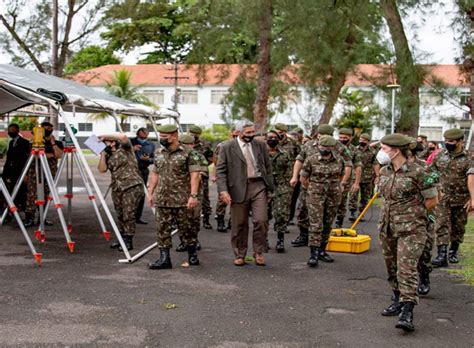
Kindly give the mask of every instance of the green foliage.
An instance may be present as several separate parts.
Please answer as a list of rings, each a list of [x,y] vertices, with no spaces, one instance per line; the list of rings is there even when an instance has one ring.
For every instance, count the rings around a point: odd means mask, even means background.
[[[120,64],[120,60],[116,57],[110,49],[101,47],[96,45],[92,45],[84,48],[74,54],[65,68],[65,74],[74,74],[78,72],[86,70],[105,65],[114,64]]]
[[[201,137],[205,140],[215,144],[229,139],[229,137],[230,129],[225,125],[214,124],[211,128],[207,128],[203,130]]]
[[[461,259],[459,265],[462,267],[459,269],[449,269],[450,272],[459,274],[463,277],[467,284],[474,285],[474,218],[470,217],[466,226],[466,233],[464,238],[464,242],[461,244],[460,251],[461,255]]]
[[[8,145],[8,138],[0,138],[0,158],[4,156],[6,154]]]
[[[32,131],[33,129],[36,125],[38,121],[38,117],[24,116],[19,115],[12,118],[10,123],[15,123],[19,125],[21,131]]]
[[[381,114],[380,110],[377,105],[373,103],[372,99],[373,95],[370,93],[360,90],[356,90],[349,92],[347,88],[344,88],[340,96],[340,100],[343,106],[343,111],[341,116],[337,121],[337,126],[341,128],[352,128],[350,129],[360,128],[362,132],[371,133],[374,122]]]

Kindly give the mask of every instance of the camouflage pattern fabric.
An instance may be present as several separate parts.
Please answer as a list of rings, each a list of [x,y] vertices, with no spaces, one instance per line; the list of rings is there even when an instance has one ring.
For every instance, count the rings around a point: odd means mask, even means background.
[[[355,178],[355,172],[356,171],[352,170],[350,180],[344,186],[344,188],[341,194],[341,200],[338,206],[337,213],[337,217],[344,218],[346,214],[348,198],[350,190],[354,182]],[[353,168],[362,167],[362,163],[359,154],[356,150],[356,146],[350,144],[345,146],[349,152],[351,161],[353,165]],[[344,145],[339,142],[339,144]]]
[[[362,173],[361,177],[360,190],[357,192],[350,194],[349,203],[349,210],[354,212],[358,210],[362,212],[365,207],[373,194],[373,190],[374,186],[373,181],[375,177],[374,166],[377,163],[376,158],[376,154],[375,150],[368,146],[365,149],[360,147],[356,147],[355,150],[358,154],[362,165]],[[359,200],[359,193],[360,195],[360,203]]]
[[[221,199],[219,194],[218,197],[216,204],[216,215],[224,216],[226,214],[226,210],[227,206]],[[218,154],[219,154],[221,146],[225,141],[218,144],[217,145],[214,152],[214,163],[217,163]]]
[[[294,163],[299,152],[299,147],[296,141],[293,139],[287,136],[282,140],[280,142],[279,140],[278,149],[288,154],[291,163]]]
[[[421,256],[419,260],[417,269],[420,274],[430,274],[433,268],[431,263],[432,255],[432,250],[435,237],[434,228],[434,222],[429,220],[427,227],[427,236],[423,250]]]
[[[134,236],[135,234],[136,216],[138,205],[144,197],[144,189],[142,184],[139,184],[132,187],[126,188],[128,189],[118,191],[116,190],[112,190],[112,198],[118,222],[118,226],[120,231],[125,235]]]
[[[172,239],[171,234],[176,226],[185,244],[193,246],[197,244],[197,237],[196,230],[193,226],[193,214],[195,210],[190,210],[185,207],[170,208],[157,206],[156,208],[155,219],[157,226],[157,237],[158,247],[161,249],[168,249],[172,248]]]
[[[448,245],[454,241],[461,243],[464,241],[465,227],[467,223],[468,215],[463,206],[451,206],[448,198],[445,195],[435,209],[435,215],[436,219],[435,230],[436,242],[437,246],[444,245]]]
[[[326,159],[317,154],[307,158],[303,165],[301,176],[308,177],[310,182],[307,191],[307,204],[309,216],[309,240],[308,245],[318,247],[323,243],[327,242],[331,229],[332,224],[336,215],[336,210],[339,203],[341,194],[340,187],[340,179],[344,174],[345,164],[342,158],[334,152],[330,158]]]
[[[274,224],[274,230],[278,233],[285,233],[286,231],[290,213],[290,209],[292,189],[289,183],[292,175],[292,162],[288,153],[278,148],[276,152],[270,152],[269,154],[275,186],[275,195],[272,201],[270,202],[268,211],[269,213],[269,218],[271,215],[275,219]]]
[[[416,163],[405,162],[396,173],[391,165],[385,166],[380,171],[379,189],[383,200],[383,204],[379,224],[380,238],[388,276],[388,280],[393,290],[399,290],[401,294],[401,301],[411,301],[417,303],[418,299],[417,293],[418,279],[418,263],[426,244],[428,220],[426,208],[424,206],[424,199],[433,198],[438,194],[433,178],[425,169]]]
[[[135,154],[131,143],[128,139],[127,142],[122,143],[120,147],[110,155],[106,155],[106,160],[107,168],[111,174],[111,187],[112,191],[120,192],[137,185],[144,185],[143,179],[139,170]]]
[[[203,174],[201,178],[201,184],[203,188],[203,196],[201,204],[202,206],[202,213],[205,215],[212,215],[212,210],[211,205],[209,197],[209,179],[208,170],[205,170],[207,174]],[[212,149],[211,144],[201,139],[200,139],[195,142],[194,151],[200,153],[207,161],[209,163],[213,161],[213,157],[214,155]]]
[[[372,181],[367,183],[360,183],[360,190],[354,193],[350,192],[349,205],[349,210],[354,212],[358,210],[362,212],[374,193],[374,185]],[[359,199],[360,196],[360,201]]]

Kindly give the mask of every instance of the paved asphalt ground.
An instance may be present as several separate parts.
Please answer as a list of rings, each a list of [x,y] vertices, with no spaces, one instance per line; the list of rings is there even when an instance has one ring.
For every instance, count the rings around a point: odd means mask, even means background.
[[[37,267],[18,228],[11,225],[0,227],[0,346],[83,346],[250,347],[379,347],[383,346],[450,347],[474,347],[474,289],[445,271],[437,270],[432,274],[432,290],[415,309],[415,333],[406,334],[395,328],[396,318],[385,318],[379,314],[391,299],[376,231],[377,207],[368,212],[371,221],[360,225],[359,232],[372,235],[371,251],[361,255],[331,253],[336,260],[333,264],[322,264],[316,269],[309,269],[306,264],[309,252],[307,248],[291,248],[288,242],[297,236],[297,227],[290,226],[286,254],[267,253],[267,267],[257,267],[253,263],[241,268],[233,266],[229,235],[203,229],[200,238],[204,249],[199,254],[202,266],[190,268],[179,267],[187,255],[172,252],[174,270],[150,271],[146,265],[158,256],[156,249],[135,263],[124,265],[116,261],[123,256],[110,248],[103,238],[94,214],[83,192],[75,196],[73,238],[76,243],[76,253],[69,254],[56,217],[52,215],[55,226],[47,229],[47,242],[37,247],[44,254],[42,268]],[[138,229],[135,246],[139,249],[153,243],[155,236],[153,218],[148,208],[144,218],[152,223]],[[106,187],[110,175],[97,175],[101,187]],[[271,246],[275,246],[275,234],[270,231]],[[210,188],[215,200],[215,186]]]

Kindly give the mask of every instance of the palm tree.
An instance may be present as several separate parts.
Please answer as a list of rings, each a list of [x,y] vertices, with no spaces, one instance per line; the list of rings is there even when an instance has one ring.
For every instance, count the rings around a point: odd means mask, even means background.
[[[107,92],[115,96],[132,102],[149,106],[154,108],[158,108],[158,106],[151,102],[146,95],[140,93],[139,88],[144,85],[132,85],[131,81],[132,77],[132,72],[125,69],[120,70],[114,71],[114,75],[110,81],[106,81],[106,85],[105,88]],[[97,114],[91,114],[88,118],[91,120],[96,121],[103,120],[110,116],[106,113],[101,113]],[[123,127],[128,117],[127,115],[119,114],[121,128]]]

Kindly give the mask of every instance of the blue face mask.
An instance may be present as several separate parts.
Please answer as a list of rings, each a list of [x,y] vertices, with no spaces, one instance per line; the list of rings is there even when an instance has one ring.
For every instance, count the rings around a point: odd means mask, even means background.
[[[140,144],[144,144],[146,140],[143,140],[139,138],[137,138],[137,140]]]

